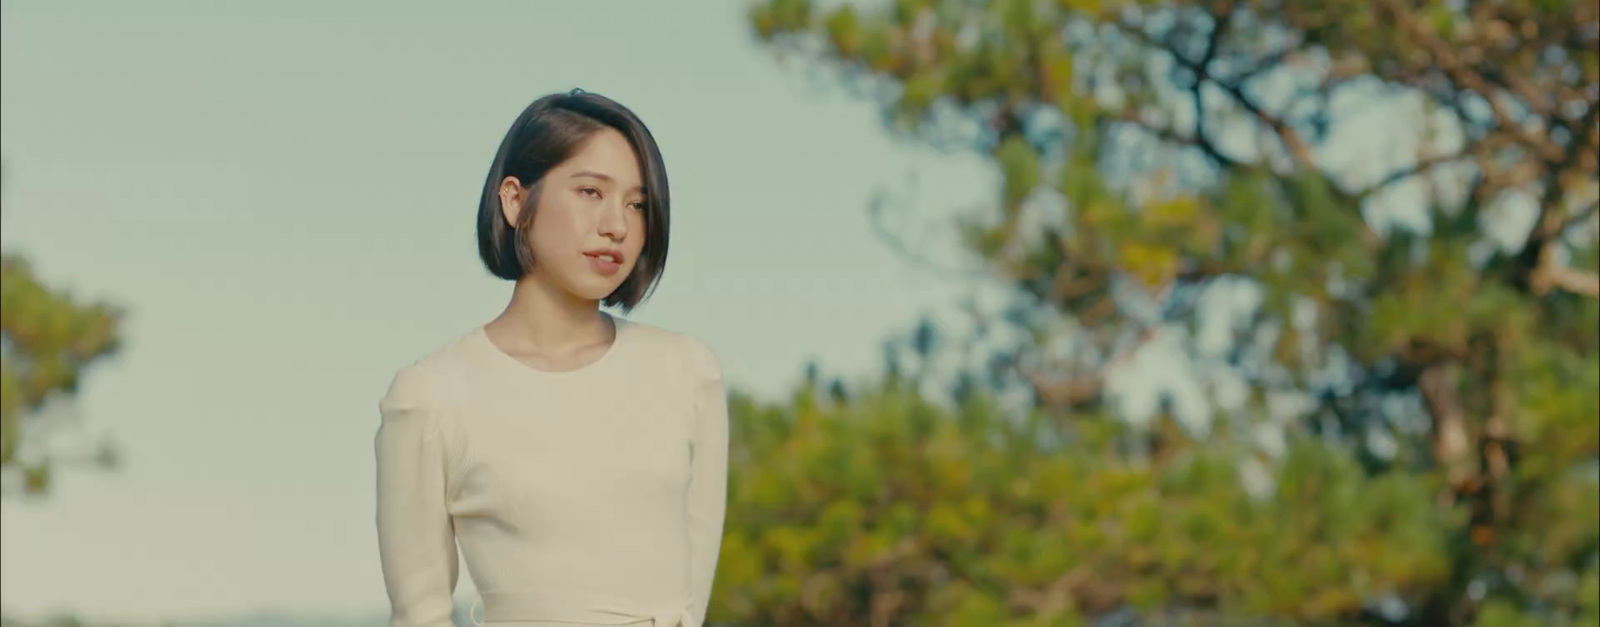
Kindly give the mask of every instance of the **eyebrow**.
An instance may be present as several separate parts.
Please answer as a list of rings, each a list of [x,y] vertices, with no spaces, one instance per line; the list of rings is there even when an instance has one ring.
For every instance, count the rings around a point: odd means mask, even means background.
[[[593,178],[608,182],[614,183],[615,179],[607,174],[591,171],[579,171],[572,174],[569,178]],[[643,185],[636,185],[629,191],[643,191]]]

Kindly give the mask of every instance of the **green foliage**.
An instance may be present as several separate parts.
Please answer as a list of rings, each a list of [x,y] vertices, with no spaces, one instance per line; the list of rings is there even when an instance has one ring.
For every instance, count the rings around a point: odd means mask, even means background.
[[[762,624],[1077,624],[1136,609],[1154,624],[1196,620],[1350,624],[1594,624],[1600,529],[1600,278],[1600,121],[1600,9],[1591,2],[1444,3],[1436,0],[1198,1],[908,1],[873,7],[774,0],[752,9],[755,33],[769,45],[811,52],[847,80],[877,83],[888,131],[987,156],[1001,178],[992,209],[963,217],[959,225],[972,260],[1018,296],[1003,312],[975,312],[976,329],[1013,329],[946,346],[947,354],[993,353],[949,385],[962,410],[943,414],[909,395],[897,362],[883,391],[822,406],[804,395],[790,408],[746,406],[751,452],[736,503],[750,527],[732,530],[729,616]],[[1157,337],[1178,338],[1199,383],[1242,387],[1243,404],[1211,399],[1212,423],[1259,429],[1286,422],[1291,446],[1280,455],[1222,433],[1165,458],[1118,445],[1131,435],[1093,436],[1118,423],[1103,387],[1115,370]],[[1359,176],[1326,155],[1330,137],[1355,129],[1334,102],[1344,95],[1423,104],[1414,124],[1417,156],[1388,174]],[[973,409],[974,385],[1028,394],[1027,431],[993,408]],[[1249,459],[1269,466],[1278,492],[1258,501],[1243,492],[1232,469]],[[1388,162],[1392,144],[1386,139],[1354,149],[1357,162]],[[1409,185],[1422,201],[1398,202],[1393,185]],[[1045,495],[1016,490],[1058,476]],[[920,361],[935,359],[925,341],[912,347]],[[909,439],[893,445],[873,429]],[[1241,557],[1219,547],[1250,547]]]
[[[39,414],[53,398],[75,394],[85,370],[94,363],[114,354],[120,342],[116,331],[121,312],[107,304],[81,304],[63,292],[49,288],[35,277],[30,264],[20,256],[7,254],[0,262],[0,472],[4,472],[8,482],[15,477],[23,493],[36,496],[49,490],[53,468],[62,461],[83,461],[53,455],[44,448],[45,435],[51,432],[63,419]],[[114,466],[115,454],[108,444],[102,444],[98,452],[86,460],[101,466]]]
[[[1194,616],[1265,617],[1315,623],[1358,612],[1363,601],[1381,592],[1414,599],[1450,575],[1443,530],[1464,522],[1432,506],[1427,481],[1408,473],[1367,474],[1344,449],[1299,436],[1284,458],[1268,463],[1277,488],[1254,496],[1239,481],[1243,448],[1226,437],[1194,441],[1168,420],[1145,432],[1105,418],[1079,417],[1079,429],[1097,432],[1054,447],[1045,415],[1015,421],[980,395],[956,409],[939,408],[904,388],[882,386],[846,403],[821,402],[811,390],[787,406],[764,406],[742,398],[733,403],[735,469],[731,476],[729,514],[712,618],[730,624],[791,625],[1075,625],[1125,603],[1152,617],[1177,611]]]

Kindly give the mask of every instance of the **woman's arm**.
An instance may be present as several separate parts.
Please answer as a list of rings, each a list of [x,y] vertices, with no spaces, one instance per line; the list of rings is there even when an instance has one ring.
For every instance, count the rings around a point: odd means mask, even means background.
[[[720,363],[710,348],[694,340],[691,358],[699,362],[692,371],[697,373],[695,393],[696,410],[692,460],[692,470],[687,507],[690,557],[691,561],[690,578],[693,605],[692,610],[703,622],[706,617],[720,549],[725,517],[729,441],[727,396]]]
[[[376,518],[382,571],[391,605],[390,627],[450,627],[458,560],[453,525],[447,511],[446,452],[439,423],[439,406],[432,382],[420,363],[399,370],[379,404],[381,420],[375,439],[377,470]]]

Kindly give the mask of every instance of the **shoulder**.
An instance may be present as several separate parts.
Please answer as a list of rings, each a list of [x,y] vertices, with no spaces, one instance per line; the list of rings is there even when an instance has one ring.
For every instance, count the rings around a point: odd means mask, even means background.
[[[386,409],[428,409],[437,407],[446,395],[445,390],[450,389],[452,380],[470,367],[473,356],[469,343],[473,332],[468,332],[430,349],[397,369],[393,374],[388,388],[380,403]]]
[[[636,321],[624,321],[631,335],[630,340],[644,357],[666,363],[681,364],[690,372],[700,376],[721,379],[722,375],[720,360],[710,345],[698,338],[686,333]]]

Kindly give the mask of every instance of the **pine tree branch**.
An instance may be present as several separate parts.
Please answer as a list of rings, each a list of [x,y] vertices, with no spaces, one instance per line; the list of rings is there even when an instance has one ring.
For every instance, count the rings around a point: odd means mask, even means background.
[[[1274,132],[1289,153],[1302,168],[1312,171],[1317,171],[1316,163],[1309,145],[1304,141],[1296,130],[1281,118],[1266,111],[1242,90],[1240,85],[1218,81],[1214,79],[1213,83],[1232,97],[1242,107]]]
[[[1220,167],[1227,169],[1233,169],[1240,166],[1239,162],[1221,152],[1217,146],[1204,136],[1191,136],[1180,133],[1169,127],[1159,125],[1143,120],[1136,111],[1126,111],[1115,117],[1114,121],[1125,123],[1136,127],[1163,141],[1196,148]]]
[[[1303,169],[1316,170],[1315,160],[1309,145],[1301,137],[1298,131],[1280,117],[1267,111],[1244,91],[1241,84],[1222,80],[1205,72],[1205,68],[1196,60],[1190,59],[1178,51],[1173,43],[1155,38],[1137,25],[1119,21],[1115,25],[1125,33],[1164,52],[1180,65],[1196,74],[1198,84],[1208,80],[1228,95],[1262,124],[1273,131],[1290,155]]]
[[[1540,215],[1520,254],[1526,278],[1526,285],[1536,294],[1542,294],[1553,288],[1594,297],[1600,297],[1600,277],[1590,272],[1562,265],[1556,258],[1555,248],[1570,222],[1559,214],[1564,203],[1566,189],[1563,179],[1583,155],[1589,144],[1574,134],[1560,161],[1551,165],[1545,174],[1546,188],[1540,203]],[[1600,106],[1591,103],[1580,119],[1579,126],[1586,128],[1600,120]],[[1586,208],[1582,213],[1590,213]]]
[[[1468,145],[1459,151],[1452,153],[1424,158],[1409,166],[1394,171],[1387,175],[1377,182],[1355,193],[1357,200],[1363,200],[1383,190],[1392,185],[1426,172],[1437,166],[1461,160],[1472,156],[1474,145]]]
[[[1508,86],[1491,84],[1484,74],[1463,59],[1454,46],[1438,37],[1429,29],[1423,26],[1409,10],[1396,0],[1379,0],[1378,4],[1406,37],[1412,38],[1427,50],[1434,65],[1455,82],[1480,96],[1489,107],[1492,115],[1503,131],[1514,134],[1524,144],[1546,159],[1552,161],[1561,160],[1563,150],[1547,135],[1536,133],[1514,120],[1499,96],[1511,96],[1511,90]]]
[[[1303,43],[1297,40],[1292,44],[1280,50],[1264,55],[1252,66],[1230,77],[1234,83],[1244,84],[1264,73],[1275,69],[1283,64],[1291,56],[1303,50]]]
[[[1543,269],[1544,284],[1578,294],[1594,297],[1600,297],[1600,275],[1568,266],[1550,265]]]
[[[1548,181],[1541,208],[1541,213],[1535,229],[1535,233],[1539,241],[1552,242],[1570,225],[1571,221],[1559,219],[1558,211],[1564,200],[1565,190],[1562,179],[1571,168],[1585,155],[1585,151],[1594,149],[1576,129],[1586,129],[1600,122],[1600,103],[1591,102],[1573,128],[1572,137],[1561,158],[1550,170],[1547,175]]]
[[[1591,202],[1591,203],[1568,218],[1559,229],[1559,233],[1564,233],[1573,228],[1585,222],[1595,215],[1600,208],[1600,201]]]
[[[1466,415],[1460,399],[1456,381],[1458,368],[1453,362],[1441,362],[1424,368],[1417,383],[1417,388],[1431,421],[1430,433],[1432,448],[1433,463],[1445,471],[1452,484],[1465,480],[1470,471],[1467,467],[1471,444]]]
[[[1195,76],[1190,89],[1195,118],[1194,125],[1194,134],[1198,143],[1210,149],[1206,152],[1220,163],[1224,163],[1214,145],[1207,136],[1205,123],[1206,113],[1203,96],[1203,89],[1205,82],[1209,76],[1210,66],[1216,55],[1222,36],[1230,28],[1234,12],[1224,8],[1221,13],[1212,13],[1213,26],[1207,40],[1206,47],[1199,62],[1194,67]]]

